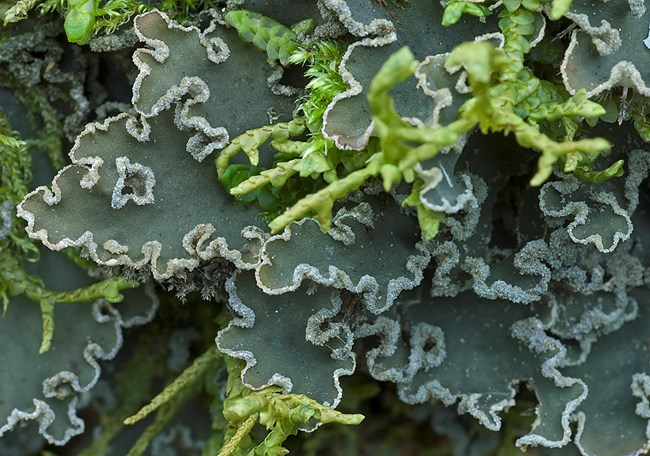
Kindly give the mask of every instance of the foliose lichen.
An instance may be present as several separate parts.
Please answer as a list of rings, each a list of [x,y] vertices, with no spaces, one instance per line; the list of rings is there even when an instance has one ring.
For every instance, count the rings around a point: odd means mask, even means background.
[[[393,415],[431,421],[426,435],[443,433],[456,445],[450,454],[487,454],[507,445],[544,454],[640,455],[650,447],[650,421],[647,327],[650,278],[648,171],[650,167],[643,60],[648,27],[646,7],[637,1],[410,1],[306,0],[301,3],[233,0],[203,11],[194,23],[179,23],[190,11],[148,11],[134,18],[134,32],[142,47],[131,50],[128,38],[113,44],[134,58],[129,111],[102,118],[116,106],[110,96],[91,96],[82,79],[105,61],[84,50],[69,51],[80,71],[67,71],[55,25],[9,39],[35,55],[12,62],[10,48],[0,42],[0,65],[11,74],[0,120],[0,293],[6,313],[0,319],[0,337],[26,341],[0,351],[6,376],[0,394],[17,402],[1,412],[0,434],[9,434],[20,420],[37,420],[41,436],[59,446],[84,430],[76,411],[83,404],[98,413],[101,427],[82,455],[107,454],[111,445],[135,455],[169,446],[176,455],[201,449],[206,454],[285,455],[300,429],[328,435],[323,423],[359,424],[364,417],[333,410],[347,406],[375,413],[382,384]],[[129,358],[100,381],[96,360],[114,358],[125,326],[151,319],[154,305],[139,297],[149,276],[187,302],[183,305],[160,289],[161,315],[144,332]],[[109,25],[97,26],[109,4],[69,3],[64,28],[70,41],[82,43]],[[16,105],[45,106],[56,113],[57,92],[66,113],[40,116],[60,136],[57,144],[28,139],[33,133],[12,130],[23,121]],[[182,410],[210,405],[209,431],[199,432]],[[42,180],[32,163],[47,155],[59,173]],[[36,5],[18,1],[3,17],[11,23]],[[120,20],[150,8],[134,1],[120,10]],[[75,137],[67,159],[60,153],[65,136]],[[391,452],[392,428],[384,427],[385,450]],[[11,449],[21,434],[13,434],[0,444]],[[150,387],[159,376],[167,386],[156,393]],[[512,417],[528,405],[530,419]],[[96,301],[93,313],[80,302]]]

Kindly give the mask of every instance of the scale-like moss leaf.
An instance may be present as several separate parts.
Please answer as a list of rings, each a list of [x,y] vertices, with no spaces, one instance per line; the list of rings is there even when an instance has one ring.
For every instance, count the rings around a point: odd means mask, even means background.
[[[379,6],[370,6],[370,2],[349,2],[337,1],[339,17],[353,33],[359,29],[357,36],[378,35],[360,40],[349,47],[344,56],[339,70],[349,88],[345,92],[338,94],[325,112],[323,131],[325,136],[335,141],[340,149],[364,149],[373,130],[371,110],[367,98],[370,82],[387,58],[404,46],[408,46],[418,59],[448,52],[456,45],[464,41],[469,41],[491,32],[498,32],[496,24],[489,20],[487,24],[479,22],[476,18],[462,18],[455,26],[445,27],[441,23],[443,8],[439,2],[412,2],[389,11]],[[406,119],[416,124],[424,124],[434,121],[434,113],[442,108],[434,106],[441,101],[417,88],[417,77],[400,84],[390,92],[394,98],[396,111]]]
[[[226,6],[227,9],[232,10],[244,9],[255,12],[274,19],[285,25],[293,25],[309,19],[318,20],[320,17],[317,0],[289,0],[285,1],[273,0],[229,0]]]

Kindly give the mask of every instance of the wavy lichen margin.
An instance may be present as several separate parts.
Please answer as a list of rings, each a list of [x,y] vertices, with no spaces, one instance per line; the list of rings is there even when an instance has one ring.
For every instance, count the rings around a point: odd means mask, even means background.
[[[318,228],[319,222],[310,218],[305,218],[289,225],[279,234],[269,238],[260,251],[260,262],[255,269],[257,284],[268,295],[278,295],[297,290],[306,278],[324,286],[347,290],[354,293],[363,294],[367,309],[374,314],[379,314],[390,308],[402,291],[412,289],[420,284],[423,278],[423,272],[432,258],[424,241],[418,241],[413,247],[414,252],[408,257],[405,265],[401,265],[413,278],[403,276],[389,278],[386,288],[381,287],[377,278],[363,271],[357,271],[361,275],[357,281],[351,277],[353,271],[346,271],[332,264],[324,271],[313,264],[302,262],[296,265],[291,273],[291,282],[283,286],[274,288],[268,285],[262,275],[262,270],[273,266],[274,262],[267,249],[273,242],[282,241],[290,243],[294,231],[311,224]],[[323,242],[330,240],[339,241],[348,248],[355,242],[355,235],[351,228],[341,222],[343,218],[348,218],[367,226],[372,223],[372,214],[369,221],[367,215],[363,213],[362,205],[351,210],[341,209],[334,218],[335,227],[326,234],[319,233],[325,238]],[[371,249],[357,251],[357,255],[371,254]],[[390,224],[391,220],[376,220],[375,224]],[[372,232],[376,236],[380,235],[375,228]]]
[[[258,363],[255,353],[239,344],[235,348],[233,343],[226,340],[230,332],[241,329],[254,329],[258,317],[253,309],[244,303],[237,283],[238,278],[246,281],[239,286],[247,288],[257,287],[252,277],[241,277],[241,274],[250,274],[250,272],[236,272],[226,281],[225,288],[229,295],[229,305],[237,316],[229,323],[227,327],[218,333],[215,339],[218,350],[230,357],[243,360],[245,364],[240,374],[242,384],[251,390],[258,391],[273,385],[279,386],[289,393],[304,393],[328,407],[335,408],[340,403],[343,393],[339,377],[353,374],[356,367],[356,358],[351,350],[352,342],[352,333],[343,325],[332,325],[327,332],[311,336],[307,332],[313,320],[323,316],[323,314],[337,314],[341,305],[341,300],[336,293],[328,293],[327,288],[313,292],[308,288],[307,293],[321,293],[332,307],[329,311],[321,309],[306,319],[306,326],[292,327],[289,331],[296,331],[300,334],[305,334],[304,343],[317,349],[322,349],[323,353],[330,352],[329,356],[337,366],[325,382],[333,382],[336,393],[334,397],[326,397],[322,394],[304,391],[296,391],[294,381],[288,372],[280,373],[277,366],[272,366],[275,371],[272,375],[261,374],[265,378],[254,385],[246,376]],[[324,379],[314,378],[314,373],[305,376],[301,366],[296,375],[318,382]],[[258,295],[256,305],[260,307],[273,307],[271,302],[261,302]],[[272,336],[280,339],[287,338],[286,330]],[[292,355],[295,359],[297,347],[292,347]],[[262,290],[256,289],[254,294],[263,294]],[[292,314],[301,319],[298,311]],[[257,338],[252,338],[251,343],[257,342]],[[276,309],[272,317],[278,317]],[[341,342],[342,347],[333,348]]]
[[[96,384],[101,374],[101,366],[99,361],[113,360],[123,345],[123,329],[142,325],[150,322],[154,317],[159,305],[159,300],[153,288],[153,284],[149,281],[144,287],[144,291],[151,304],[144,315],[137,314],[125,319],[117,308],[106,300],[100,299],[92,304],[91,314],[95,322],[102,324],[113,324],[115,335],[115,343],[108,351],[96,343],[89,337],[87,346],[83,349],[83,358],[94,371],[92,378],[84,384],[76,374],[67,370],[62,371],[43,380],[43,394],[46,399],[64,400],[70,398],[67,414],[71,427],[67,428],[62,437],[58,438],[49,433],[48,429],[56,417],[55,413],[48,403],[39,399],[33,398],[34,410],[21,410],[15,407],[7,418],[6,423],[0,426],[0,437],[10,431],[28,421],[37,421],[39,433],[52,445],[66,445],[71,438],[85,432],[85,423],[77,414],[77,408],[79,404],[79,395],[90,391]]]
[[[130,140],[134,139],[138,142],[145,142],[151,140],[152,128],[147,119],[134,117],[128,114],[121,114],[101,122],[88,124],[84,130],[77,138],[69,154],[72,164],[65,167],[57,173],[53,180],[51,189],[46,186],[41,186],[30,192],[18,206],[17,215],[27,221],[26,231],[31,238],[40,240],[49,249],[58,251],[68,247],[79,247],[85,255],[98,264],[106,266],[125,266],[136,269],[141,269],[150,264],[154,278],[159,281],[168,279],[181,270],[194,270],[201,262],[220,256],[234,263],[237,268],[251,269],[258,263],[254,257],[249,260],[238,250],[229,248],[227,240],[223,237],[211,238],[216,229],[211,223],[200,223],[182,236],[182,247],[193,258],[169,258],[164,265],[158,265],[163,247],[158,240],[148,240],[140,247],[142,258],[138,259],[131,258],[128,247],[113,239],[108,239],[100,246],[95,240],[92,232],[88,229],[75,239],[64,236],[59,241],[53,241],[46,228],[36,229],[36,215],[26,208],[32,198],[41,199],[50,207],[60,204],[62,199],[62,193],[59,182],[67,173],[81,174],[79,184],[81,188],[91,191],[95,185],[105,185],[100,180],[100,170],[105,164],[104,158],[97,156],[75,156],[82,150],[84,141],[90,141],[90,137],[98,133],[106,133],[110,129],[124,124]],[[261,244],[267,236],[258,228],[251,226],[241,228],[241,235],[245,240]],[[110,254],[108,258],[101,258],[97,252],[100,247]],[[112,205],[115,188],[111,190],[110,204]],[[205,168],[211,170],[211,166],[207,163]],[[164,112],[165,116],[170,117],[170,112]],[[141,128],[137,124],[139,119]]]

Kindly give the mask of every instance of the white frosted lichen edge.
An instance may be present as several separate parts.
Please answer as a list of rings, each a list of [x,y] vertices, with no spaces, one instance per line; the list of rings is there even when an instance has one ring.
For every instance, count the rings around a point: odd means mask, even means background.
[[[398,395],[401,400],[409,404],[417,404],[424,403],[430,400],[440,400],[444,405],[448,407],[458,403],[458,410],[459,414],[468,413],[480,422],[479,423],[488,429],[494,431],[499,431],[501,427],[501,420],[499,413],[504,411],[515,405],[514,398],[517,392],[517,386],[521,379],[514,379],[508,386],[510,393],[510,397],[497,402],[490,406],[487,414],[477,406],[477,402],[482,398],[485,393],[480,393],[454,394],[447,388],[442,385],[439,380],[432,380],[418,387],[416,393],[410,393],[408,390],[410,386],[409,381],[398,386]]]
[[[446,346],[444,338],[444,331],[439,327],[422,322],[410,327],[410,336],[408,350],[402,338],[402,328],[399,322],[388,317],[380,316],[375,321],[363,325],[354,333],[355,339],[365,338],[371,336],[379,337],[380,342],[378,346],[370,349],[366,355],[366,360],[369,371],[373,378],[380,381],[389,381],[399,385],[411,382],[418,371],[440,366],[447,356]],[[403,366],[384,368],[378,366],[378,358],[389,358],[395,355],[401,347],[408,355]],[[433,348],[427,352],[423,349],[427,343],[433,343]]]
[[[350,33],[357,37],[365,37],[371,35],[386,35],[395,31],[395,27],[391,21],[387,19],[379,17],[372,20],[369,24],[365,24],[356,20],[352,17],[352,13],[346,1],[342,0],[320,0],[320,4],[330,11],[336,14],[337,18]]]
[[[119,209],[126,205],[129,200],[133,201],[137,205],[154,204],[155,198],[153,191],[156,181],[153,171],[148,167],[139,163],[131,163],[128,157],[124,156],[116,158],[115,162],[119,177],[112,194],[111,205],[114,209]],[[124,190],[128,185],[127,180],[131,174],[137,174],[144,185],[144,195],[138,195],[136,192],[124,194]]]
[[[636,413],[643,418],[650,419],[650,402],[647,400],[650,393],[650,376],[645,373],[635,373],[632,378],[631,385],[632,395],[642,400],[636,406]],[[575,444],[583,456],[598,456],[588,451],[583,445],[581,441],[587,419],[585,413],[580,411],[573,416],[573,420],[577,423],[577,429],[575,439]],[[632,453],[628,453],[628,456],[636,456],[647,455],[650,450],[650,421],[646,428],[646,443],[643,447]]]
[[[650,375],[644,372],[645,373],[637,373],[633,375],[632,383],[631,387],[633,395],[641,400],[636,406],[635,413],[645,419],[650,419]],[[650,420],[646,427],[646,444],[640,453],[641,454],[647,454],[650,449]]]
[[[216,27],[215,20],[211,21],[207,29],[202,32],[197,26],[183,26],[174,22],[163,12],[155,10],[134,17],[134,28],[139,40],[149,47],[137,49],[133,55],[133,61],[139,71],[133,86],[132,103],[135,107],[140,99],[140,88],[143,80],[151,74],[151,68],[142,60],[141,55],[149,55],[159,63],[163,63],[169,56],[169,47],[162,40],[146,37],[138,27],[139,20],[150,15],[159,15],[167,24],[167,28],[189,33],[195,32],[200,43],[206,48],[207,58],[211,61],[218,64],[226,60],[230,55],[230,51],[226,43],[218,37],[207,38],[207,35],[214,31]],[[164,97],[158,100],[147,112],[137,108],[139,112],[147,117],[153,117],[166,108],[167,100],[163,100]],[[179,89],[175,86],[168,91]]]
[[[324,308],[319,310],[308,319],[305,331],[305,339],[317,346],[326,346],[332,350],[332,358],[344,361],[349,358],[355,358],[353,351],[354,335],[351,329],[346,323],[338,322],[334,323],[331,321],[341,310],[342,304],[342,300],[338,291],[332,291],[331,298],[332,308]],[[335,339],[342,344],[337,349],[327,344],[331,339]]]
[[[568,177],[561,181],[549,182],[543,186],[539,196],[539,207],[543,214],[550,217],[560,218],[575,217],[566,229],[573,242],[585,245],[592,243],[601,253],[609,253],[614,251],[620,242],[628,240],[633,230],[633,224],[627,211],[620,206],[614,194],[607,192],[594,193],[589,197],[595,201],[609,206],[613,213],[625,219],[627,227],[627,232],[617,231],[614,235],[611,246],[605,248],[602,236],[597,232],[582,239],[575,236],[574,229],[587,223],[591,208],[583,201],[570,201],[560,210],[549,208],[544,199],[544,194],[550,187],[559,194],[563,203],[569,194],[579,189],[579,181],[573,177]]]
[[[639,203],[639,190],[643,181],[647,178],[650,171],[650,152],[639,149],[634,149],[628,153],[626,158],[628,171],[625,177],[624,191],[624,195],[628,202],[626,209],[629,214],[635,213]]]
[[[83,356],[85,360],[95,371],[91,380],[87,384],[82,385],[77,375],[69,371],[63,371],[43,380],[43,395],[49,399],[64,400],[71,397],[68,407],[68,417],[71,425],[59,440],[48,433],[47,429],[56,419],[55,413],[46,402],[38,399],[33,399],[34,411],[14,409],[7,418],[6,424],[0,426],[0,437],[12,430],[15,426],[27,421],[37,421],[39,425],[39,433],[51,444],[61,446],[66,444],[71,438],[84,432],[85,424],[83,420],[77,416],[78,395],[90,391],[96,384],[101,374],[101,368],[98,361],[105,361],[113,359],[119,351],[123,343],[123,329],[145,324],[151,321],[154,317],[159,305],[159,300],[150,282],[145,285],[145,291],[152,304],[148,311],[145,315],[137,315],[125,321],[118,310],[114,306],[102,299],[95,301],[92,306],[92,316],[97,323],[108,323],[113,322],[115,331],[115,345],[107,351],[92,341],[92,335],[89,335],[88,344],[83,351]],[[61,385],[65,385],[65,389],[61,391],[56,390]]]
[[[453,100],[453,94],[449,87],[441,87],[435,90],[428,87],[427,80],[427,74],[423,72],[423,68],[433,62],[434,65],[438,66],[452,76],[456,74],[457,79],[453,89],[460,94],[472,95],[472,90],[467,81],[467,72],[463,70],[462,66],[449,67],[444,66],[450,53],[446,53],[427,56],[418,66],[415,71],[414,75],[418,81],[417,88],[422,90],[424,94],[430,97],[433,103],[433,110],[431,119],[426,126],[433,128],[438,128],[441,126],[439,119],[441,110],[451,105]],[[505,38],[503,34],[498,32],[494,32],[478,36],[474,38],[474,42],[481,42],[494,41],[498,42],[497,49],[502,49],[505,43]],[[544,35],[545,29],[545,21],[543,21],[537,37],[530,44],[531,48],[540,42]]]
[[[298,264],[294,269],[290,285],[273,289],[265,285],[260,275],[261,268],[266,266],[271,267],[273,263],[266,251],[267,246],[272,242],[280,240],[287,242],[292,238],[292,226],[301,226],[305,223],[318,223],[315,219],[305,218],[286,226],[283,232],[271,237],[265,242],[260,251],[260,261],[254,270],[258,287],[268,295],[278,295],[296,290],[301,286],[303,279],[310,279],[319,284],[324,286],[347,290],[354,293],[363,293],[366,307],[372,313],[378,315],[389,309],[402,291],[413,289],[420,284],[423,278],[423,271],[429,263],[432,256],[421,240],[414,245],[419,253],[409,257],[405,266],[407,271],[413,274],[413,278],[401,277],[390,279],[385,292],[385,300],[379,306],[377,296],[381,291],[376,278],[369,275],[363,275],[356,284],[346,272],[332,265],[328,267],[327,273],[323,273],[315,266],[305,263]],[[366,213],[359,213],[359,222],[364,224]],[[353,211],[348,211],[345,216],[353,216]],[[343,231],[337,231],[337,237]],[[350,245],[338,239],[346,245]]]
[[[371,336],[375,336],[379,338],[380,342],[378,346],[368,350],[366,354],[366,362],[369,372],[374,379],[381,381],[391,381],[397,383],[402,383],[412,378],[415,373],[417,366],[413,366],[411,362],[405,367],[397,367],[385,369],[378,369],[376,365],[377,358],[386,358],[394,356],[398,349],[398,344],[401,340],[401,327],[400,323],[393,319],[385,316],[379,316],[371,323],[366,323],[359,327],[354,333],[355,340]]]
[[[563,15],[572,21],[577,25],[586,33],[590,35],[592,42],[598,51],[600,55],[610,55],[619,50],[622,44],[620,36],[620,31],[605,20],[601,20],[600,26],[593,26],[587,14],[582,14],[569,11]]]
[[[572,326],[580,331],[569,332],[557,328],[560,321],[561,309],[563,305],[569,306],[574,303],[562,299],[552,292],[547,292],[545,296],[550,305],[550,312],[545,323],[551,334],[556,337],[563,339],[571,339],[577,341],[580,347],[580,354],[573,360],[567,360],[563,366],[577,366],[586,362],[591,351],[593,344],[603,335],[609,334],[620,329],[625,324],[634,320],[638,317],[638,301],[624,293],[615,293],[614,298],[616,304],[611,312],[606,313],[599,304],[585,311]]]
[[[344,207],[338,210],[332,219],[332,225],[328,231],[327,234],[336,240],[342,242],[345,246],[353,245],[356,240],[356,235],[350,226],[345,223],[345,219],[351,219],[370,229],[374,229],[374,213],[371,205],[367,202],[361,202],[351,209]]]
[[[635,89],[641,94],[646,97],[650,97],[650,87],[647,86],[640,72],[633,62],[622,60],[614,65],[611,69],[608,79],[587,92],[587,97],[593,97],[616,87],[630,87]],[[565,87],[570,94],[574,94],[582,87],[573,87],[567,68],[572,66],[570,59],[578,41],[578,34],[583,32],[579,30],[573,30],[572,37],[560,67],[561,76]]]
[[[252,352],[247,350],[231,350],[222,346],[220,342],[222,334],[228,332],[232,327],[245,328],[249,329],[253,327],[256,319],[254,311],[243,303],[237,294],[237,289],[235,282],[238,272],[236,272],[226,281],[225,289],[229,295],[229,305],[237,317],[233,318],[227,326],[217,334],[215,341],[218,349],[223,353],[234,358],[244,360],[246,364],[241,373],[241,380],[244,385],[250,389],[258,391],[273,385],[279,386],[289,393],[293,390],[293,384],[292,379],[279,373],[274,373],[268,381],[262,385],[253,385],[246,382],[245,378],[246,372],[257,364],[257,360]],[[331,403],[326,401],[322,404],[328,407],[336,408],[340,402],[343,394],[342,388],[340,384],[340,377],[353,374],[356,367],[356,357],[350,352],[349,358],[352,362],[352,369],[338,368],[333,373],[333,380],[337,395]],[[333,357],[336,359],[342,359],[339,352],[333,350]],[[309,425],[301,429],[304,431],[312,431],[316,428]],[[278,337],[282,337],[281,333]],[[351,344],[344,344],[347,346]]]
[[[445,198],[440,198],[441,204],[434,204],[426,199],[426,194],[435,189],[441,183],[444,177],[447,184],[451,189],[454,186],[452,180],[442,164],[425,170],[419,162],[415,167],[415,171],[424,182],[424,186],[420,189],[419,200],[424,206],[434,211],[441,212],[449,215],[457,213],[470,207],[477,207],[478,205],[474,192],[473,185],[470,177],[466,173],[459,176],[465,185],[465,191],[458,196],[454,203]],[[462,148],[466,140],[464,136],[458,139],[457,145]],[[442,151],[439,153],[452,153],[446,151]]]
[[[545,332],[546,327],[538,318],[529,318],[512,324],[511,332],[512,336],[526,345],[529,350],[538,354],[554,350],[556,354],[542,363],[541,372],[544,377],[553,380],[554,385],[560,388],[567,388],[578,385],[582,390],[579,396],[567,402],[561,416],[561,423],[563,431],[562,440],[552,441],[540,435],[534,433],[534,426],[531,433],[518,439],[515,443],[517,447],[524,448],[528,446],[536,446],[540,445],[551,448],[557,448],[565,446],[570,440],[572,432],[570,425],[572,415],[588,395],[588,386],[580,379],[563,376],[559,370],[565,363],[567,356],[567,351],[560,341],[549,336]]]
[[[564,15],[577,24],[581,28],[572,32],[571,41],[566,51],[560,69],[565,88],[573,95],[580,87],[572,87],[567,70],[570,65],[570,58],[577,44],[579,32],[589,34],[593,43],[600,55],[610,55],[619,50],[622,44],[619,30],[606,21],[601,21],[601,26],[592,26],[589,19],[588,15],[568,12]],[[646,85],[640,72],[633,62],[623,60],[613,66],[608,79],[586,93],[589,98],[618,86],[634,88],[644,96],[650,97],[650,88]],[[630,6],[633,16],[640,17],[645,11],[645,7],[642,3],[638,4],[630,0]],[[550,6],[545,6],[548,14]]]
[[[106,266],[125,266],[139,270],[150,264],[154,279],[160,281],[168,279],[181,270],[192,270],[199,266],[201,262],[220,257],[229,260],[237,267],[243,269],[253,269],[258,263],[249,263],[243,260],[241,251],[229,249],[227,239],[219,237],[207,242],[216,229],[210,224],[199,224],[183,236],[183,248],[195,258],[174,258],[167,260],[162,273],[159,267],[158,259],[162,251],[161,243],[153,240],[145,242],[141,248],[142,259],[135,261],[129,255],[129,248],[112,239],[105,241],[102,246],[112,247],[106,250],[118,257],[102,260],[97,253],[98,246],[91,231],[86,231],[76,239],[65,237],[57,243],[50,242],[47,229],[34,230],[36,216],[24,208],[24,203],[31,198],[41,197],[51,207],[61,202],[62,193],[57,181],[63,174],[78,166],[88,172],[80,180],[80,186],[85,189],[91,189],[99,180],[99,170],[105,161],[100,156],[76,158],[75,153],[81,146],[82,138],[100,131],[107,131],[111,123],[126,119],[126,128],[128,133],[140,142],[149,140],[150,127],[145,118],[141,118],[142,130],[136,130],[134,126],[138,119],[129,114],[123,113],[99,123],[89,123],[77,138],[69,154],[72,164],[65,167],[56,174],[51,185],[51,189],[46,186],[41,186],[29,193],[17,207],[17,216],[27,221],[26,231],[30,238],[39,240],[51,250],[59,251],[68,247],[82,247],[82,253],[98,264]],[[241,236],[248,240],[263,243],[267,235],[258,228],[249,226],[242,229]]]
[[[566,388],[576,385],[581,387],[582,391],[578,397],[567,402],[561,417],[561,422],[563,434],[561,439],[554,441],[534,433],[534,427],[530,434],[517,439],[516,446],[523,447],[540,445],[551,448],[557,448],[565,445],[569,442],[571,435],[570,421],[572,415],[580,404],[587,396],[588,388],[582,380],[563,376],[559,370],[566,358],[566,350],[559,341],[546,335],[542,322],[533,317],[514,323],[511,329],[512,336],[526,345],[529,350],[536,353],[555,352],[553,356],[542,363],[541,372],[544,377],[552,380],[557,387]],[[508,387],[511,393],[510,397],[491,405],[487,414],[476,405],[484,393],[454,394],[437,380],[433,380],[420,386],[415,393],[408,393],[408,384],[398,385],[398,393],[401,400],[409,404],[423,403],[431,399],[442,401],[446,406],[450,406],[458,402],[458,413],[468,413],[478,420],[485,427],[494,431],[499,431],[501,427],[500,413],[515,405],[516,386],[521,382],[532,380],[525,378],[514,378]]]
[[[473,277],[473,289],[478,296],[491,300],[504,299],[516,303],[528,304],[541,300],[547,291],[552,277],[552,271],[544,262],[545,260],[550,263],[551,257],[550,249],[543,239],[530,241],[514,255],[513,265],[521,276],[535,276],[540,278],[531,289],[524,289],[518,285],[512,284],[500,279],[494,280],[489,286],[487,280],[492,276],[491,267],[482,257],[467,257],[461,267]]]
[[[328,122],[331,112],[339,101],[359,95],[363,90],[363,86],[354,77],[350,71],[346,68],[346,64],[354,50],[358,47],[380,47],[395,42],[398,38],[394,32],[387,35],[375,38],[366,38],[350,45],[344,54],[338,69],[341,76],[348,89],[336,95],[327,107],[323,115],[323,119],[322,134],[328,139],[334,141],[338,148],[344,150],[361,150],[365,148],[374,129],[374,122],[372,121],[362,134],[355,137],[351,138],[342,134],[331,134],[327,132]]]
[[[195,32],[200,43],[206,48],[207,58],[216,64],[223,62],[230,56],[230,51],[226,43],[218,37],[207,38],[208,34],[214,31],[217,22],[212,21],[207,29],[203,32],[195,26],[185,27],[174,23],[166,14],[159,11],[151,11],[138,16],[134,19],[134,28],[139,40],[149,47],[136,50],[133,55],[133,61],[139,71],[132,89],[132,103],[138,113],[146,118],[153,117],[166,110],[183,97],[188,96],[175,120],[180,129],[189,129],[199,131],[187,142],[187,149],[197,161],[201,161],[215,150],[221,149],[229,143],[229,136],[227,130],[222,127],[212,127],[204,117],[189,116],[189,109],[196,104],[207,102],[210,96],[210,91],[207,84],[198,77],[183,77],[178,85],[173,85],[149,109],[144,109],[139,105],[141,86],[144,79],[151,74],[151,67],[142,60],[142,55],[149,55],[159,63],[163,63],[169,56],[169,47],[161,40],[146,37],[138,27],[138,21],[149,15],[159,15],[167,24],[168,29],[175,29],[188,33]]]
[[[427,74],[423,72],[423,68],[433,62],[434,65],[440,67],[451,75],[453,74],[444,67],[445,62],[451,53],[445,53],[426,57],[418,66],[415,71],[414,75],[418,81],[416,87],[424,92],[423,93],[431,98],[433,102],[433,109],[430,127],[437,128],[441,126],[439,121],[440,113],[444,108],[451,106],[453,99],[453,95],[449,87],[443,87],[433,90],[429,86],[427,82]],[[467,85],[465,76],[467,72],[462,72],[456,84],[455,89],[460,93],[467,93],[472,91]]]

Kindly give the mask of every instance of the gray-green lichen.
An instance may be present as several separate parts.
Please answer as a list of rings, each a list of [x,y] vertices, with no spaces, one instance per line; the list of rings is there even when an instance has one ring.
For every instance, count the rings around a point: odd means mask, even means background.
[[[395,202],[370,199],[350,209],[343,208],[334,216],[332,229],[326,234],[322,233],[316,221],[306,219],[288,226],[283,233],[270,238],[265,244],[261,253],[262,260],[256,269],[257,284],[268,294],[281,294],[297,289],[306,278],[322,285],[346,290],[364,295],[368,310],[378,314],[389,308],[401,291],[417,286],[422,279],[422,270],[429,264],[429,254],[419,239],[419,231],[414,219],[402,214]]]
[[[323,132],[325,136],[335,141],[338,147],[345,149],[364,149],[373,131],[372,114],[367,99],[370,82],[388,56],[407,44],[418,58],[443,54],[457,44],[487,34],[491,27],[472,18],[463,20],[459,28],[445,29],[440,23],[427,19],[431,17],[441,17],[443,6],[437,2],[415,2],[407,8],[397,8],[393,14],[379,7],[363,2],[336,1],[324,4],[337,12],[340,19],[353,35],[364,38],[349,46],[342,60],[339,71],[349,88],[336,96],[325,112]],[[442,99],[424,86],[418,90],[422,77],[416,72],[415,77],[398,85],[390,92],[395,98],[395,107],[398,113],[408,121],[418,125],[432,123],[436,126],[439,119],[439,111],[451,103],[446,99]],[[498,33],[480,39],[499,38]],[[444,35],[445,41],[439,38]]]
[[[492,431],[508,432],[506,415],[516,407],[525,387],[536,398],[531,423],[506,436],[520,448],[537,447],[592,456],[642,453],[649,447],[649,381],[646,328],[650,254],[647,146],[628,125],[612,126],[604,121],[633,119],[642,132],[645,98],[634,97],[631,111],[626,111],[627,88],[646,96],[643,68],[648,26],[644,4],[634,1],[464,2],[305,0],[299,9],[256,0],[233,0],[205,15],[202,25],[179,25],[163,13],[152,11],[135,18],[135,33],[142,44],[133,57],[138,73],[131,93],[133,110],[87,126],[74,142],[69,161],[50,184],[30,192],[16,208],[23,221],[13,218],[14,203],[25,193],[0,200],[0,242],[9,242],[25,220],[28,235],[55,251],[74,246],[93,262],[132,277],[151,275],[194,305],[193,290],[215,303],[226,296],[233,318],[217,334],[209,355],[230,357],[228,384],[212,387],[213,410],[223,410],[227,426],[215,418],[209,451],[244,449],[275,455],[287,435],[338,413],[310,401],[334,408],[345,401],[344,381],[359,365],[375,381],[395,383],[398,398],[411,405],[438,401]],[[46,399],[7,413],[6,431],[22,419],[38,419],[41,434],[58,444],[82,430],[76,412],[77,396],[97,381],[97,372],[82,365],[83,372],[29,374],[32,384],[47,376]],[[184,428],[173,427],[153,439],[180,399],[181,373],[169,398],[163,394],[142,410],[162,409],[142,438],[156,450],[173,441],[189,450],[199,447]],[[193,346],[215,337],[203,322],[172,333],[164,369],[179,373]],[[128,319],[103,306],[116,323],[112,326],[78,316],[67,345],[85,337],[77,325],[111,341]],[[2,289],[11,298],[0,336],[17,332],[40,312]],[[589,99],[623,87],[623,102],[617,114]],[[58,61],[49,57],[19,64],[29,81]],[[562,26],[543,15],[565,17],[575,24],[569,44],[553,39]],[[274,236],[267,234],[259,210],[242,202],[254,199],[272,215]],[[56,304],[55,349],[69,324],[60,314],[69,308]],[[89,365],[115,351],[78,343],[93,352]],[[310,85],[301,92],[296,63],[305,64]],[[271,431],[262,442],[250,430],[259,421]],[[558,77],[547,54],[565,55]],[[68,424],[51,417],[68,407]],[[81,107],[85,99],[81,92],[71,97]],[[61,81],[79,90],[78,80]],[[478,443],[466,453],[479,454]]]
[[[198,161],[186,151],[185,144],[191,133],[184,134],[175,128],[173,111],[167,111],[152,119],[142,119],[143,130],[135,131],[131,125],[137,119],[124,114],[100,124],[90,124],[78,139],[71,153],[73,163],[58,173],[51,188],[41,187],[30,194],[19,208],[19,215],[28,221],[28,233],[54,250],[73,246],[82,248],[85,254],[99,264],[110,266],[125,266],[138,269],[150,266],[154,277],[159,280],[168,278],[180,271],[194,269],[202,262],[217,257],[226,257],[241,266],[256,263],[255,253],[263,234],[260,228],[245,229],[259,223],[251,209],[235,205],[215,181],[212,165]],[[201,191],[214,192],[217,198],[201,199]],[[233,210],[227,218],[220,216],[227,206]],[[194,182],[196,190],[183,186],[182,182]],[[169,214],[176,213],[176,223],[169,223]],[[54,218],[41,219],[40,214],[53,214]],[[138,150],[126,159],[124,152]]]
[[[289,295],[269,296],[258,288],[251,273],[247,272],[231,278],[226,285],[230,296],[229,305],[238,316],[217,337],[217,345],[221,351],[229,355],[246,361],[246,366],[242,371],[242,382],[251,389],[261,389],[270,385],[278,385],[288,392],[306,395],[328,406],[335,407],[340,402],[342,394],[339,377],[352,374],[355,367],[355,357],[351,350],[350,332],[343,324],[325,337],[317,337],[321,334],[306,334],[305,330],[309,321],[324,310],[330,313],[337,313],[341,305],[340,297],[327,288],[306,284]]]
[[[101,371],[99,362],[113,359],[121,348],[123,329],[147,323],[154,317],[158,302],[152,288],[148,287],[125,292],[125,301],[116,305],[101,299],[94,302],[57,305],[55,311],[56,326],[51,349],[45,353],[38,353],[41,342],[40,325],[34,323],[40,321],[40,308],[23,295],[12,298],[9,307],[0,320],[0,335],[4,348],[0,354],[2,377],[0,392],[3,399],[0,409],[0,436],[30,421],[37,421],[40,434],[53,444],[64,445],[74,436],[84,432],[85,424],[77,413],[80,395],[91,390],[98,381]],[[69,289],[94,283],[84,271],[74,266],[64,256],[43,251],[40,262],[30,269],[41,276],[47,284],[56,291],[64,282]]]
[[[648,23],[650,16],[643,4],[638,5],[623,0],[612,3],[605,8],[605,3],[601,0],[574,0],[570,9],[565,15],[580,27],[574,30],[561,67],[563,80],[566,87],[572,93],[581,89],[586,89],[589,96],[597,95],[617,87],[632,88],[644,97],[650,96],[650,91],[644,78],[647,71],[642,65],[650,54],[650,50],[644,43],[648,36]]]

